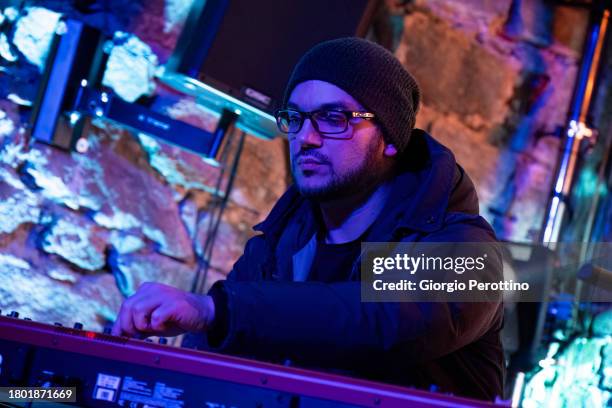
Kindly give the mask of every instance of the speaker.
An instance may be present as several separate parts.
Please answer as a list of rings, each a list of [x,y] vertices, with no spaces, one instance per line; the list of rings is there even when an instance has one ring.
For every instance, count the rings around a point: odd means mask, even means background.
[[[98,30],[74,19],[63,19],[58,25],[51,46],[31,116],[31,132],[34,139],[66,149],[70,149],[72,142],[71,138],[55,131],[63,113],[72,109],[83,79],[92,86],[98,86],[101,82],[108,55],[104,51],[105,35]]]
[[[282,102],[283,92],[293,67],[304,52],[319,42],[345,36],[365,36],[375,8],[375,0],[303,0],[297,1],[275,0],[196,0],[173,53],[166,66],[168,83],[175,87],[196,95],[218,108],[246,110],[262,119],[273,120],[272,115]],[[266,137],[270,137],[269,130],[276,134],[275,128],[269,129],[265,127],[258,129]],[[182,86],[177,79],[177,74],[183,81]],[[248,121],[250,117],[243,117],[241,122]],[[263,123],[251,123],[256,128]]]

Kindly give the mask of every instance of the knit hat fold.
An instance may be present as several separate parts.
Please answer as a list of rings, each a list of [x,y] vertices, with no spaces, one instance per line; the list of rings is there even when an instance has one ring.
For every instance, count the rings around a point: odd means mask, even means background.
[[[415,79],[388,50],[377,44],[357,37],[347,37],[322,42],[305,53],[295,67],[286,87],[282,106],[286,106],[293,89],[300,83],[310,80],[320,80],[336,85],[357,100],[368,110],[374,113],[388,143],[393,143],[400,153],[407,147],[413,127],[420,102],[420,89]]]

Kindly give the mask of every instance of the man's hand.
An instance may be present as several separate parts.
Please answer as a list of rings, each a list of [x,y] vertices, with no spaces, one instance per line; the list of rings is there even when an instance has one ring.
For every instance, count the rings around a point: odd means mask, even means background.
[[[210,296],[196,295],[161,283],[146,282],[139,287],[135,294],[124,301],[112,330],[112,334],[117,336],[122,335],[133,337],[162,336],[175,336],[188,331],[196,332],[206,330],[213,322],[215,311],[214,302]]]

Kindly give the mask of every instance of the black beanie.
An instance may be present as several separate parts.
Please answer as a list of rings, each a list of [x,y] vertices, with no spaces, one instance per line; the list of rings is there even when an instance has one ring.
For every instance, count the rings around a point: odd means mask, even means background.
[[[362,104],[368,110],[375,114],[377,122],[381,125],[386,141],[395,145],[399,152],[403,151],[408,144],[419,105],[420,95],[419,86],[411,74],[407,72],[393,54],[381,46],[369,41],[354,36],[326,41],[317,45],[304,54],[295,67],[285,90],[283,106],[286,106],[292,91],[299,83],[310,80],[319,80],[331,83],[342,89]]]

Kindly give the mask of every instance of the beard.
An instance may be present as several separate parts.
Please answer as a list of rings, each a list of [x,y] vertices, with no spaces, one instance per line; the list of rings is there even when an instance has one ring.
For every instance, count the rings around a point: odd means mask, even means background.
[[[368,147],[364,160],[359,167],[355,168],[344,174],[338,175],[332,167],[330,179],[327,184],[315,187],[304,186],[296,183],[299,191],[303,196],[314,201],[321,202],[328,202],[363,194],[373,189],[384,181],[388,172],[387,167],[381,158],[377,156],[381,143],[384,143],[381,138],[374,138],[372,142]],[[292,162],[292,170],[294,179],[299,180],[295,176],[297,171],[295,161]],[[317,154],[313,152],[312,157],[319,158]]]

